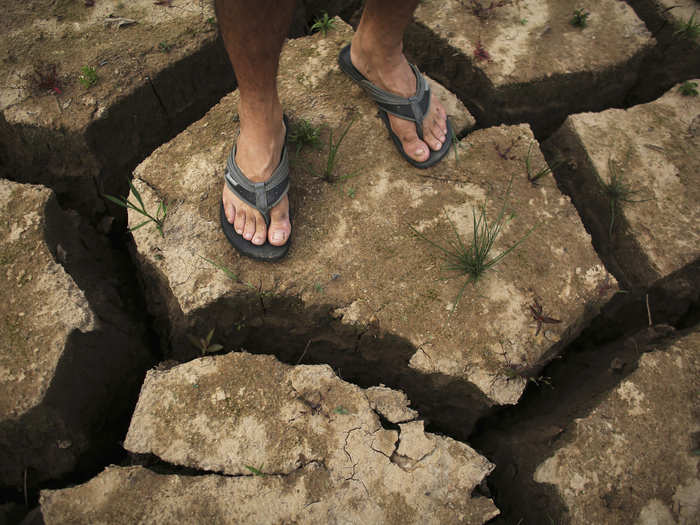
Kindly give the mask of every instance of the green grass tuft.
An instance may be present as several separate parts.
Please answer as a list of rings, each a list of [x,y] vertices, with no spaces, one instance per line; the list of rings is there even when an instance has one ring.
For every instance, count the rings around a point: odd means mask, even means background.
[[[696,12],[694,12],[689,19],[685,22],[679,22],[676,30],[673,34],[675,36],[689,40],[696,40],[700,35],[700,22],[696,21]]]
[[[335,27],[335,20],[329,17],[327,12],[323,12],[323,16],[319,18],[316,18],[314,24],[310,27],[310,32],[313,33],[318,31],[322,33],[324,37],[327,35],[327,32]]]
[[[686,97],[694,96],[692,97],[698,96],[698,83],[687,81],[680,85],[679,90],[682,96],[688,96]]]
[[[356,176],[356,173],[351,174],[340,177],[334,178],[333,173],[334,173],[337,160],[337,153],[343,141],[351,127],[354,123],[356,119],[352,119],[342,133],[336,142],[333,141],[333,131],[331,128],[329,135],[329,149],[325,169],[319,174],[315,174],[327,182],[331,182],[343,180]]]
[[[128,229],[132,232],[142,227],[152,221],[156,228],[163,237],[163,224],[167,214],[167,207],[164,201],[160,202],[155,216],[150,215],[146,210],[140,194],[131,181],[129,181],[130,188],[137,202],[133,203],[124,197],[117,197],[107,194],[104,197],[116,204],[125,208],[134,210],[147,218],[144,222]]]
[[[308,146],[315,148],[319,147],[320,143],[320,127],[315,126],[305,119],[293,123],[290,130],[289,139],[292,144],[296,144],[296,152],[298,155],[303,147]]]
[[[220,344],[210,344],[214,333],[214,327],[209,332],[206,338],[198,338],[187,333],[187,336],[192,345],[200,351],[202,355],[219,351],[223,349],[223,346]]]
[[[446,263],[443,269],[467,277],[455,300],[452,311],[454,312],[468,284],[476,284],[487,271],[491,270],[527,238],[536,226],[531,228],[517,241],[508,248],[497,255],[491,253],[492,249],[504,226],[513,218],[513,213],[506,217],[506,210],[512,186],[513,178],[511,177],[501,208],[495,221],[489,222],[486,213],[486,201],[477,209],[472,207],[473,223],[472,239],[467,243],[463,242],[453,222],[445,212],[448,221],[452,227],[456,240],[449,241],[446,247],[433,241],[410,225],[411,230],[419,237],[441,252]]]
[[[609,236],[612,237],[616,218],[624,204],[646,202],[653,199],[634,199],[633,197],[641,192],[633,188],[631,184],[624,182],[618,170],[614,160],[610,158],[608,164],[610,182],[605,183],[596,172],[598,182],[609,203],[610,215]]]
[[[590,13],[583,8],[580,8],[575,10],[571,19],[570,22],[574,27],[584,28],[587,26]]]
[[[98,78],[97,73],[95,68],[85,65],[80,70],[80,74],[78,79],[83,86],[87,89],[96,84]]]
[[[552,169],[546,164],[534,173],[533,173],[530,160],[531,156],[531,151],[534,144],[532,141],[529,146],[527,156],[525,162],[528,181],[534,186],[539,185],[538,180],[543,177],[551,173]]]

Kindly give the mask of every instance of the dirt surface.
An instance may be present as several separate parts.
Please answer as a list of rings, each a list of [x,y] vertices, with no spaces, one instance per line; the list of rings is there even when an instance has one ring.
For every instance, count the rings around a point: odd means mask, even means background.
[[[0,403],[0,485],[22,487],[26,491],[49,479],[55,479],[79,467],[94,468],[96,459],[114,449],[123,431],[124,420],[130,413],[143,372],[150,361],[139,326],[127,314],[114,284],[118,277],[113,263],[99,261],[110,252],[77,217],[60,209],[52,192],[44,187],[18,184],[3,180],[0,185],[3,215],[0,220],[2,284],[0,291],[2,344],[0,348],[0,388],[3,393]],[[71,271],[80,275],[72,278]]]
[[[573,0],[521,0],[498,6],[499,2],[469,2],[451,0],[422,2],[417,10],[407,49],[422,67],[459,96],[484,124],[529,122],[538,134],[550,134],[569,113],[596,110],[622,103],[628,90],[636,83],[642,59],[655,43],[644,24],[626,3],[615,0],[591,0],[584,6]],[[575,27],[571,22],[576,8],[589,12],[585,27]]]
[[[295,217],[295,237],[289,258],[273,268],[237,256],[218,230],[218,209],[221,169],[229,147],[230,115],[235,112],[236,94],[225,99],[202,120],[148,158],[136,171],[135,184],[151,210],[163,199],[170,205],[162,237],[154,228],[144,227],[135,232],[139,260],[158,287],[150,291],[164,308],[155,315],[169,320],[171,341],[176,355],[186,356],[192,352],[185,334],[214,328],[227,349],[256,346],[290,361],[300,355],[307,341],[333,344],[335,334],[355,332],[360,339],[353,352],[334,364],[349,374],[362,374],[368,361],[383,370],[370,376],[376,381],[410,390],[416,372],[435,389],[454,380],[471,383],[497,403],[516,403],[530,373],[540,367],[583,328],[616,285],[606,274],[570,202],[559,193],[550,177],[534,185],[527,180],[525,164],[529,149],[533,167],[544,163],[527,126],[494,128],[470,134],[442,164],[438,173],[425,174],[403,163],[375,118],[376,108],[338,69],[334,58],[351,33],[338,31],[325,38],[318,36],[292,41],[283,53],[279,84],[284,105],[295,120],[303,118],[338,131],[349,118],[355,121],[342,146],[347,151],[363,149],[367,154],[359,158],[343,154],[335,178],[354,173],[357,177],[330,184],[311,174],[323,161],[322,152],[312,151],[293,158],[294,166],[310,166],[305,170],[295,170],[291,196]],[[447,279],[438,250],[419,236],[447,245],[456,233],[468,240],[472,225],[472,213],[484,203],[490,221],[506,206],[509,219],[494,249],[502,251],[527,236],[518,249],[476,285],[465,286],[466,277]],[[294,347],[274,341],[280,328],[290,327],[295,323],[317,327],[294,338]],[[309,351],[311,360],[328,360],[321,345]],[[532,309],[557,320],[538,326]],[[253,345],[245,336],[261,332],[272,336]],[[215,265],[224,264],[238,279],[233,281]],[[299,56],[311,56],[301,68]],[[141,221],[135,212],[129,221]]]
[[[632,518],[639,524],[668,523],[690,525],[697,522],[700,499],[700,481],[697,452],[700,426],[697,377],[699,372],[700,333],[695,332],[671,344],[641,357],[637,370],[617,386],[587,417],[575,421],[571,432],[572,439],[539,465],[534,474],[535,482],[554,484],[567,506],[571,524],[605,523],[612,525],[629,523]],[[659,378],[674,378],[665,382]]]
[[[600,251],[614,259],[618,277],[628,286],[647,286],[690,265],[700,257],[700,211],[696,205],[700,196],[700,160],[697,153],[700,147],[700,99],[696,96],[683,96],[679,84],[661,98],[651,103],[624,110],[609,110],[604,112],[573,115],[545,144],[550,157],[559,159],[557,175],[562,187],[570,193],[593,234]],[[622,193],[612,198],[609,187],[614,180],[613,189]]]
[[[423,432],[423,421],[402,422],[396,430],[383,427],[364,390],[340,380],[328,366],[285,366],[271,357],[232,352],[224,356],[204,357],[165,371],[149,371],[124,444],[129,451],[142,453],[151,452],[173,464],[193,467],[200,471],[222,473],[219,488],[209,495],[220,502],[228,495],[229,505],[237,511],[227,515],[199,501],[187,512],[191,516],[212,513],[207,523],[285,522],[332,523],[345,519],[351,523],[484,523],[499,513],[488,499],[469,495],[494,466],[465,445],[452,439]],[[42,509],[48,523],[61,523],[66,516],[80,524],[103,520],[125,506],[120,494],[132,483],[120,475],[114,484],[104,485],[101,505],[77,511],[76,505],[92,487],[43,494]],[[156,500],[140,499],[126,505],[126,515],[142,514],[141,522],[156,522],[158,514],[172,515],[175,509],[186,510],[192,502],[168,501],[157,485],[148,491]],[[404,410],[406,403],[398,391],[390,410]],[[183,483],[182,477],[169,479],[174,486]],[[102,475],[102,483],[119,473]],[[139,471],[130,471],[140,479],[146,477]],[[251,495],[251,485],[260,489]]]
[[[98,217],[105,212],[101,193],[124,194],[127,187],[127,173],[150,151],[164,140],[173,135],[235,85],[228,60],[217,37],[215,19],[209,2],[193,0],[157,3],[147,0],[124,2],[99,0],[91,8],[78,1],[35,0],[27,2],[10,2],[0,15],[4,31],[0,39],[0,74],[5,81],[0,88],[0,139],[7,147],[0,154],[0,174],[15,181],[45,184],[56,192],[62,205],[79,210],[86,216]]]

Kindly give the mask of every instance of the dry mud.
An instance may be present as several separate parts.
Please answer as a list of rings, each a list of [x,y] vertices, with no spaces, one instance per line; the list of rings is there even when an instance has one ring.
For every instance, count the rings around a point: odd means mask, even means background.
[[[412,169],[397,153],[367,96],[340,71],[334,58],[353,33],[339,18],[328,34],[288,40],[280,63],[279,92],[293,126],[305,120],[321,129],[319,148],[291,148],[293,237],[288,259],[272,266],[245,260],[230,247],[220,231],[218,214],[223,168],[238,125],[235,86],[208,1],[35,2],[6,5],[0,47],[0,175],[2,202],[0,254],[2,342],[0,357],[0,523],[15,522],[42,499],[27,519],[48,523],[332,523],[686,523],[697,523],[698,390],[696,386],[700,289],[698,178],[698,39],[694,32],[695,0],[568,1],[514,0],[501,6],[472,1],[421,2],[406,38],[406,53],[427,73],[457,132],[451,154],[432,170]],[[475,284],[446,270],[440,247],[471,239],[474,217],[483,212],[489,221],[504,218],[494,253],[516,247]],[[149,224],[127,236],[124,210],[103,203],[103,193],[126,195],[130,175],[148,210],[168,203],[163,235]],[[299,37],[323,9],[357,22],[359,2],[300,2],[290,34]],[[336,139],[351,122],[331,177],[321,178],[331,134]],[[95,66],[98,82],[86,89],[78,78],[83,65]],[[590,12],[585,28],[571,25],[575,8]],[[616,181],[623,198],[611,205],[609,188]],[[128,223],[137,226],[143,218],[130,211]]]

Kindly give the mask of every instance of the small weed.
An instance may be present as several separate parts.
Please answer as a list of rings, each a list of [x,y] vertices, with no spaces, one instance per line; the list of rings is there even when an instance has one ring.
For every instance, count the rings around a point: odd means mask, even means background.
[[[173,46],[172,44],[169,44],[163,41],[159,42],[158,47],[160,51],[165,53],[169,53],[169,52]]]
[[[610,217],[609,235],[611,238],[614,229],[615,219],[623,204],[628,203],[637,203],[646,202],[652,199],[644,199],[636,200],[631,197],[639,193],[639,190],[633,190],[631,185],[623,181],[612,158],[608,161],[610,182],[606,183],[596,174],[598,182],[607,198],[609,202],[611,218]]]
[[[289,135],[289,139],[291,143],[296,144],[296,153],[298,154],[304,146],[309,146],[313,148],[318,148],[320,144],[320,128],[315,126],[305,119],[293,123]]]
[[[57,65],[54,63],[48,64],[42,63],[34,67],[33,75],[30,78],[39,90],[44,91],[50,91],[57,95],[62,94],[62,86],[57,71]]]
[[[678,92],[679,91],[683,97],[684,96],[688,97],[693,96],[693,97],[698,96],[698,89],[697,91],[698,83],[687,81],[680,85]]]
[[[320,283],[316,282],[318,283],[314,283],[314,291],[319,294],[321,294],[325,291],[324,290],[323,286]]]
[[[140,194],[131,181],[129,181],[130,188],[136,199],[137,203],[133,203],[125,197],[117,197],[106,194],[104,195],[107,199],[116,204],[125,208],[133,210],[148,218],[144,221],[128,230],[132,232],[151,222],[153,222],[157,230],[164,236],[163,229],[163,223],[167,214],[167,206],[163,200],[159,204],[155,216],[150,215],[146,210]]]
[[[454,132],[454,129],[451,129],[451,140],[454,151],[455,159],[455,163],[458,163],[459,159],[458,154],[458,150],[463,147],[462,144]]]
[[[354,187],[350,187],[348,191],[348,196],[352,199],[354,199],[356,194],[356,191]]]
[[[334,19],[329,17],[327,12],[323,12],[323,16],[315,19],[314,24],[310,28],[310,32],[313,33],[319,31],[323,34],[324,38],[329,30],[334,29],[335,23]]]
[[[210,17],[206,19],[206,23],[213,26],[217,24],[216,19],[215,17]]]
[[[211,344],[211,340],[213,336],[215,328],[212,328],[208,333],[206,338],[198,338],[187,333],[187,337],[194,347],[201,351],[202,355],[219,351],[223,349],[223,346],[219,344]]]
[[[570,21],[571,25],[575,27],[584,28],[587,26],[590,13],[583,8],[580,8],[575,10],[572,17]]]
[[[208,263],[222,271],[229,279],[236,283],[243,284],[249,288],[257,291],[256,287],[250,283],[245,282],[240,279],[231,269],[222,264],[218,263],[200,255],[197,255],[202,259]]]
[[[96,70],[92,67],[86,65],[81,68],[80,71],[81,72],[78,78],[83,87],[87,89],[96,84],[98,77]]]
[[[482,21],[489,19],[492,15],[495,9],[503,7],[512,4],[512,0],[505,0],[491,1],[488,7],[483,4],[481,0],[469,0],[469,4],[468,6],[471,10],[473,15],[480,19]]]
[[[356,120],[352,119],[342,133],[336,142],[333,141],[333,131],[331,128],[329,136],[329,149],[325,169],[320,175],[321,178],[327,182],[334,182],[333,174],[337,159],[337,154],[338,150],[349,130]],[[337,180],[346,179],[356,175],[354,173],[343,177],[339,177]]]
[[[254,476],[257,476],[264,477],[266,474],[262,472],[263,465],[262,465],[258,468],[249,465],[245,465],[245,468],[249,470]]]
[[[533,317],[537,324],[537,330],[535,336],[538,336],[544,324],[558,324],[562,322],[560,320],[546,316],[543,311],[543,308],[537,300],[538,299],[534,299],[533,304],[529,305],[529,308]]]
[[[520,24],[524,26],[525,25],[528,23],[528,19],[527,18],[524,18],[520,19]]]
[[[700,35],[700,22],[696,21],[696,12],[694,12],[686,22],[678,22],[676,31],[672,34],[675,36],[689,40],[696,40]]]
[[[334,409],[334,413],[342,415],[346,415],[350,413],[349,412],[346,408],[341,405]]]
[[[491,57],[488,51],[484,47],[480,39],[476,44],[473,53],[475,59],[479,61],[485,60],[486,61],[491,61]]]
[[[530,144],[525,162],[527,174],[528,181],[534,186],[538,186],[538,180],[542,177],[547,175],[552,172],[552,168],[551,168],[546,164],[533,174],[530,161],[531,151],[534,143],[531,142]]]
[[[481,205],[478,211],[472,207],[473,223],[472,240],[466,245],[462,240],[454,224],[445,213],[455,236],[455,240],[449,241],[447,247],[441,246],[411,226],[411,230],[419,237],[439,250],[446,262],[445,269],[458,275],[467,277],[455,300],[452,310],[454,312],[468,284],[478,282],[487,271],[492,269],[527,238],[536,226],[531,228],[517,241],[508,248],[495,256],[490,253],[496,240],[504,227],[515,215],[510,213],[506,218],[506,211],[513,180],[511,176],[502,206],[494,223],[489,223],[486,214],[486,201]]]

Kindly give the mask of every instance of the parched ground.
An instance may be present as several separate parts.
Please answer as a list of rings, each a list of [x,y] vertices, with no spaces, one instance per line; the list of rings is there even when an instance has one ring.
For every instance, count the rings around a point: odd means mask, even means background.
[[[456,131],[449,156],[429,171],[412,168],[397,152],[367,95],[340,71],[335,59],[353,31],[337,17],[329,33],[287,40],[280,62],[279,90],[292,129],[310,124],[320,135],[315,146],[290,143],[293,237],[288,258],[271,266],[240,257],[221,233],[219,211],[225,161],[236,136],[238,95],[209,0],[33,1],[5,4],[0,15],[0,201],[0,522],[18,522],[34,504],[30,518],[49,523],[579,523],[691,524],[697,522],[698,486],[697,306],[700,299],[698,122],[700,73],[695,0],[562,1],[542,0],[421,2],[406,34],[406,54],[426,72]],[[505,255],[475,281],[450,267],[455,252],[465,252],[485,226],[500,228],[488,258]],[[290,34],[302,34],[324,10],[358,21],[358,2],[315,2],[300,2]],[[149,213],[167,207],[161,231],[149,223],[127,234],[145,219],[105,201],[105,193],[142,201]],[[94,68],[95,84],[82,85],[83,66]],[[336,164],[325,174],[332,139],[337,147]],[[585,16],[585,24],[572,24],[576,9]]]

